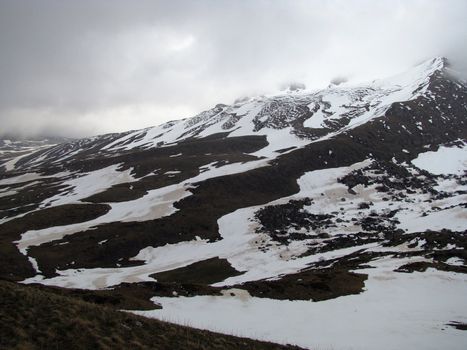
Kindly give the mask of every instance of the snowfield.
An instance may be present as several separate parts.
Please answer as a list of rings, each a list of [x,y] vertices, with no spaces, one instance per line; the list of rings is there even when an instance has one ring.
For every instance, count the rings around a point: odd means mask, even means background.
[[[444,174],[454,174],[463,175],[467,170],[467,144],[464,143],[462,147],[440,147],[437,151],[421,153],[417,158],[412,161],[412,163],[421,169],[423,169],[433,174],[439,175]]]
[[[366,285],[366,291],[360,295],[346,296],[331,300],[318,302],[302,301],[282,301],[252,297],[246,293],[233,290],[234,298],[228,292],[223,296],[207,296],[168,298],[157,297],[152,300],[162,306],[163,310],[145,311],[138,311],[137,314],[203,329],[276,342],[285,344],[289,343],[312,349],[328,349],[343,350],[352,349],[367,350],[429,349],[436,350],[443,349],[462,350],[467,347],[467,336],[465,332],[447,326],[451,321],[467,322],[467,305],[464,298],[467,293],[467,278],[462,274],[440,272],[435,270],[423,273],[404,274],[392,272],[397,266],[392,259],[373,262],[374,269],[358,270],[369,275]]]
[[[71,179],[64,181],[63,183],[66,187],[65,191],[49,199],[42,203],[43,207],[63,205],[64,204],[76,203],[82,199],[103,191],[117,184],[131,182],[136,180],[131,175],[131,169],[124,171],[119,171],[120,165],[117,164],[84,174],[72,175]]]

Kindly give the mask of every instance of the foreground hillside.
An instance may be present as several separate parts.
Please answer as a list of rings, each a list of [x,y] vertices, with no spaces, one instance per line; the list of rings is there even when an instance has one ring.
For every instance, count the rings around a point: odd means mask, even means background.
[[[57,291],[23,286],[0,280],[0,349],[166,349],[300,349],[296,347],[284,346],[214,333],[208,331],[198,330],[185,326],[179,326],[126,313],[117,311],[109,307],[93,304],[74,297],[59,295]]]

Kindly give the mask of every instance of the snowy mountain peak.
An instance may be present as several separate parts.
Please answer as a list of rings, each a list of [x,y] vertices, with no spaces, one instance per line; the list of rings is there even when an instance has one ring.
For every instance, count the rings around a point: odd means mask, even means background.
[[[424,66],[428,69],[430,67],[436,69],[434,70],[439,70],[444,68],[449,67],[449,62],[447,58],[442,56],[436,56],[438,57],[431,58],[426,60],[419,64]]]
[[[412,86],[416,88],[421,85],[426,85],[429,81],[431,76],[438,72],[442,72],[448,65],[447,59],[443,57],[436,57],[422,62],[404,72],[390,77],[381,79],[374,81],[374,84],[378,86]]]
[[[448,64],[447,58],[437,57],[425,61],[403,73],[387,78],[355,86],[345,85],[333,86],[320,90],[301,90],[273,95],[238,100],[232,105],[220,104],[191,118],[173,121],[154,127],[118,134],[112,134],[81,140],[56,147],[30,158],[22,159],[24,166],[34,166],[50,160],[57,161],[72,158],[91,150],[101,152],[115,152],[166,147],[188,140],[206,138],[218,134],[227,137],[260,136],[265,138],[269,144],[268,148],[256,154],[274,158],[284,149],[300,148],[312,142],[329,139],[373,121],[387,116],[387,112],[395,105],[422,99],[429,101],[446,100],[443,90],[452,85],[443,73]],[[466,87],[458,83],[452,89],[465,91]],[[462,94],[453,94],[450,98],[462,98]]]

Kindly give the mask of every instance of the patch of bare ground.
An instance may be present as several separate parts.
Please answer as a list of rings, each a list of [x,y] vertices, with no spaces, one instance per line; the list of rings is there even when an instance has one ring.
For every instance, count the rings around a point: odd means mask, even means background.
[[[451,265],[441,262],[431,262],[421,261],[419,262],[415,262],[403,265],[399,267],[396,271],[399,272],[405,272],[410,273],[415,271],[420,272],[424,272],[429,268],[433,268],[442,271],[447,271],[461,273],[467,273],[467,266],[459,266]]]
[[[149,276],[162,283],[167,282],[185,283],[210,284],[222,281],[230,277],[241,275],[242,273],[233,268],[227,260],[216,257],[209,259],[200,261],[187,266],[172,270],[158,273]]]
[[[362,293],[364,286],[364,282],[367,278],[366,274],[357,273],[332,268],[330,269],[317,269],[302,271],[298,273],[284,276],[278,279],[254,281],[235,286],[235,288],[244,289],[248,291],[250,295],[258,297],[285,300],[309,300],[318,301],[336,298],[341,296]]]

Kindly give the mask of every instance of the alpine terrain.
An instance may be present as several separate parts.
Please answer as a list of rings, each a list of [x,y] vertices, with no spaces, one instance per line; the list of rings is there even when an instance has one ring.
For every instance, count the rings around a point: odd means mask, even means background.
[[[0,278],[62,295],[77,295],[112,304],[135,314],[218,332],[314,349],[467,349],[467,86],[444,58],[433,58],[399,75],[356,86],[346,83],[319,90],[294,89],[274,95],[240,99],[231,105],[220,104],[191,118],[141,130],[97,136],[9,154],[0,166]]]

